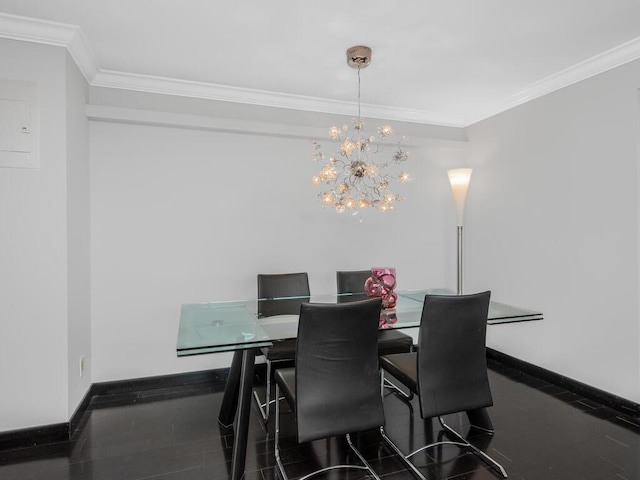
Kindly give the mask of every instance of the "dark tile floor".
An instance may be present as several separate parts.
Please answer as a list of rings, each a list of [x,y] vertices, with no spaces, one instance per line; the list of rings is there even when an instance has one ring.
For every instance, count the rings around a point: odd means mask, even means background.
[[[189,386],[95,397],[72,441],[43,446],[0,452],[0,480],[142,480],[227,480],[233,435],[217,426],[217,414],[222,395],[223,384]],[[475,435],[473,441],[502,464],[511,479],[544,480],[640,480],[640,422],[562,389],[491,361],[490,377],[495,405],[489,410],[496,430],[495,436]],[[435,449],[415,459],[428,479],[482,480],[500,478],[475,456],[461,453],[456,446]],[[325,461],[350,461],[342,440],[319,441],[303,446],[295,445],[291,415],[284,415],[282,444],[284,460],[291,478],[299,477]],[[387,433],[404,449],[427,439],[431,441],[438,438],[437,422],[422,422],[416,401],[411,409],[391,393],[385,397]],[[252,414],[245,479],[250,480],[269,480],[279,478],[274,467],[272,424],[266,432],[255,409]],[[384,480],[409,479],[414,478],[384,446],[375,431],[356,438],[361,450]],[[323,477],[331,479],[358,479],[366,477],[359,471],[334,472]],[[467,432],[466,415],[447,416],[451,425]]]

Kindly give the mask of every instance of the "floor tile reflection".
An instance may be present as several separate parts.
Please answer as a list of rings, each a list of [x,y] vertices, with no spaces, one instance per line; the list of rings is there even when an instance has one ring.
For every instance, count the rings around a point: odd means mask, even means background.
[[[184,386],[98,397],[94,399],[72,440],[55,444],[0,452],[0,478],[4,480],[227,480],[234,435],[218,426],[217,415],[222,395],[222,384],[212,386]],[[490,413],[496,430],[493,436],[471,431],[464,415],[446,416],[452,427],[473,436],[473,442],[502,464],[512,480],[640,480],[640,425],[638,420],[568,391],[491,361],[490,378],[494,400]],[[284,413],[281,444],[286,468],[292,480],[328,462],[355,462],[342,439],[323,440],[297,446],[292,413]],[[428,480],[480,480],[501,478],[477,457],[451,446],[436,447],[415,457],[415,462]],[[403,449],[409,451],[422,444],[438,440],[442,434],[437,421],[421,421],[416,400],[409,404],[388,393],[384,400],[388,435]],[[273,425],[264,426],[256,409],[252,410],[245,480],[274,480],[278,478],[273,451]],[[400,460],[383,446],[377,431],[371,431],[353,437],[363,454],[384,480],[413,479]],[[360,471],[333,471],[321,477],[328,480],[369,478]]]

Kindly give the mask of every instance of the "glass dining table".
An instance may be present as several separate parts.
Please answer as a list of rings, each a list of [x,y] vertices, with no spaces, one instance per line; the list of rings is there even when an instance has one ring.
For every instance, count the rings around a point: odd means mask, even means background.
[[[304,297],[295,297],[189,304],[181,305],[176,354],[180,357],[234,351],[218,419],[219,423],[223,428],[233,428],[235,436],[232,455],[231,480],[240,480],[244,473],[248,429],[255,358],[261,347],[271,346],[275,341],[297,337],[298,314],[301,303],[342,303],[367,298],[364,294],[332,294]],[[425,294],[452,295],[450,291],[442,289],[397,291],[398,296],[395,308],[383,310],[381,314],[380,328],[410,328],[419,326]],[[543,318],[542,313],[491,301],[487,321],[489,325],[539,320]]]

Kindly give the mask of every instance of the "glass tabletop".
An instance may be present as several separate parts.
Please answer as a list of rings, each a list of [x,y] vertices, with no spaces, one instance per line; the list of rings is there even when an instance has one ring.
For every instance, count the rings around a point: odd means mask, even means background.
[[[337,303],[354,301],[367,298],[365,294],[335,294],[304,297],[295,297],[189,304],[182,304],[177,345],[177,356],[184,356],[269,346],[276,340],[295,338],[297,334],[298,315],[301,303]],[[399,292],[395,308],[382,310],[381,315],[381,328],[407,328],[419,326],[425,294],[452,294],[452,292],[440,289]],[[541,313],[491,301],[488,320],[489,324],[525,321],[542,319]]]
[[[491,324],[508,323],[543,319],[543,313],[509,305],[499,302],[491,301],[489,307],[487,324]],[[422,303],[426,294],[439,295],[456,295],[451,290],[443,289],[432,289],[430,290],[420,290],[414,291],[398,292],[399,297],[406,297],[418,302]]]
[[[217,302],[213,303],[191,304],[182,304],[177,346],[178,356],[193,355],[223,351],[227,351],[252,347],[271,346],[271,339],[259,326],[256,315],[252,312],[250,307],[253,302]]]

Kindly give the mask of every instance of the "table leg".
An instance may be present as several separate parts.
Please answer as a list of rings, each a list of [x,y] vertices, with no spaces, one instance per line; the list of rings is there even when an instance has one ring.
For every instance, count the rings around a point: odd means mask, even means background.
[[[218,422],[220,426],[226,429],[232,428],[238,405],[238,396],[240,383],[243,354],[243,350],[236,350],[234,353],[226,384],[223,398],[219,413]]]
[[[235,423],[234,440],[232,455],[231,476],[231,480],[241,480],[244,476],[249,422],[250,418],[250,410],[252,394],[253,379],[256,349],[246,349],[242,351],[242,362],[240,374],[240,381],[238,397],[238,405]]]
[[[491,420],[489,416],[487,408],[478,408],[480,409],[470,410],[466,412],[471,425],[487,431],[493,431],[493,425]]]

